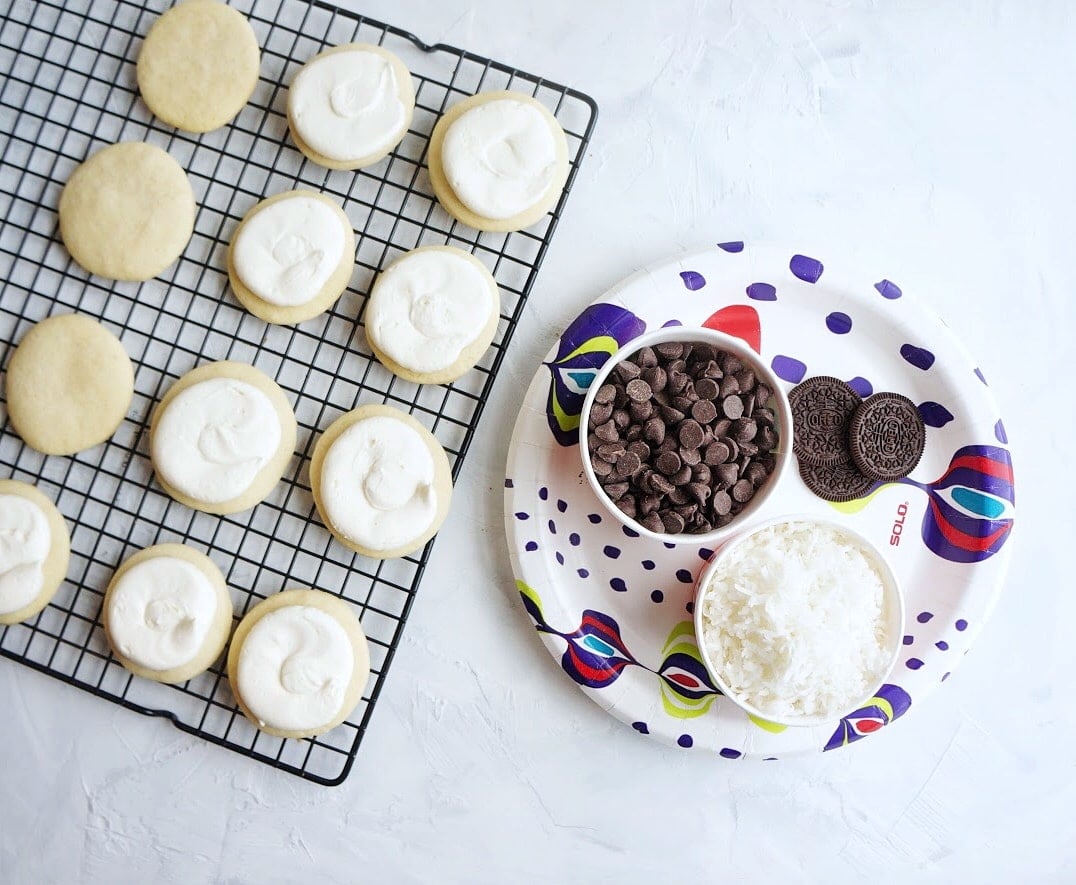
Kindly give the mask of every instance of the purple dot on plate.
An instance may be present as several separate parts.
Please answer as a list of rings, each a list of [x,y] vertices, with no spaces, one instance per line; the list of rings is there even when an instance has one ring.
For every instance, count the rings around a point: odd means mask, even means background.
[[[857,375],[846,383],[862,398],[866,398],[872,395],[873,391],[873,385],[866,379]]]
[[[719,752],[720,756],[727,759],[737,759],[743,756],[741,752],[731,748],[721,748]]]
[[[649,734],[648,725],[644,722],[640,721],[632,722],[632,727],[637,731],[643,734]]]
[[[664,598],[664,593],[660,590],[653,590],[650,595],[653,602],[655,603],[659,603],[663,602]]]
[[[550,533],[554,535],[556,534],[556,528],[554,520],[550,519],[548,522],[548,528]]]
[[[610,586],[614,591],[623,593],[627,591],[626,582],[621,578],[615,577],[610,580]]]
[[[504,487],[509,489],[514,488],[514,481],[510,478],[506,478],[504,482]]]
[[[681,321],[674,319],[666,321],[661,328],[679,327],[683,325]]]
[[[526,520],[530,518],[529,514],[525,512],[516,512],[515,517],[519,520]]]
[[[536,541],[531,540],[526,543],[525,548],[526,552],[532,552],[538,549],[538,545]]]
[[[911,635],[903,635],[903,645],[907,646],[913,644],[915,638]]]
[[[644,560],[641,564],[643,568],[647,570],[651,570],[655,569],[656,565],[652,560]]]
[[[988,383],[984,375],[979,368],[974,369],[974,373],[985,386]]]
[[[603,553],[609,558],[616,559],[621,555],[621,549],[611,545],[606,545],[603,549]]]
[[[925,401],[918,406],[918,410],[925,424],[932,427],[939,428],[954,420],[953,414],[947,409],[939,403],[932,401]]]
[[[996,423],[994,429],[995,436],[1000,443],[1007,444],[1008,442],[1007,433],[1001,420],[999,419]]]
[[[910,364],[924,371],[928,370],[933,364],[935,360],[935,356],[930,351],[908,343],[901,346],[900,351],[901,356]]]
[[[822,275],[824,268],[822,263],[816,259],[804,255],[796,254],[790,260],[789,268],[793,275],[802,280],[809,283],[815,283]]]
[[[764,757],[762,761],[778,761],[778,757]]]
[[[589,571],[584,568],[577,569],[577,573],[579,577],[585,579],[589,577]]]
[[[704,561],[707,561],[713,556],[714,552],[713,550],[706,548],[701,548],[698,552],[699,557]]]
[[[626,526],[622,526],[623,533],[630,538],[636,538],[640,537],[639,533]]]
[[[901,289],[894,283],[888,280],[884,279],[874,285],[876,289],[885,299],[894,300],[899,298],[903,295]]]
[[[941,680],[943,682],[947,680],[950,675],[950,672],[947,672],[942,675]]]
[[[694,601],[690,601],[686,603],[685,608],[688,614],[693,614],[694,610]]]
[[[600,514],[592,513],[588,515],[588,520],[593,524],[599,524],[602,520]]]
[[[689,584],[693,582],[693,578],[690,571],[686,569],[679,569],[676,573],[676,577],[680,582]]]
[[[666,549],[673,549],[675,548],[675,544],[665,542],[663,545]]]
[[[687,734],[683,734],[678,738],[677,742],[680,747],[687,748],[691,748],[693,745],[693,738]]]
[[[573,546],[579,546],[581,540],[579,534],[574,532],[569,535],[569,543]]]
[[[744,243],[741,241],[732,241],[730,242],[718,243],[718,248],[730,253],[739,253],[743,251],[744,247]]]
[[[776,294],[776,288],[771,284],[760,282],[750,284],[746,288],[746,293],[749,298],[759,301],[775,301],[777,297]]]
[[[547,487],[541,487],[538,492],[539,498],[544,501],[548,499],[549,492]]]
[[[846,313],[834,311],[830,313],[826,318],[825,322],[828,329],[835,334],[843,335],[849,333],[852,328],[852,320]]]
[[[967,629],[968,623],[965,619],[958,619],[954,625],[957,631],[961,631],[962,632]]]
[[[558,551],[554,554],[557,561],[559,565],[564,565],[565,559],[562,553]]]
[[[558,511],[562,513],[566,512],[567,508],[567,502],[559,498],[557,502],[557,507]]]
[[[917,621],[920,623],[926,623],[930,621],[933,617],[933,613],[926,611],[922,611],[917,616]]]
[[[906,661],[906,667],[913,670],[919,670],[923,665],[923,661],[917,658],[911,658]]]
[[[700,289],[706,285],[706,280],[700,273],[693,271],[684,271],[679,274],[685,286],[689,290],[694,291]]]
[[[947,642],[943,640],[937,641],[935,645],[938,649],[944,651],[948,650],[949,646]]]
[[[803,362],[788,356],[782,355],[778,355],[773,358],[771,365],[773,370],[781,379],[794,383],[798,383],[803,380],[807,370],[806,366]]]

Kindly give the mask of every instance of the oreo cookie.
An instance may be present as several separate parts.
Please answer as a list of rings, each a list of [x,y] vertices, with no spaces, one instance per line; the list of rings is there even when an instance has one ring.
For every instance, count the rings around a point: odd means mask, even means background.
[[[800,475],[811,492],[822,499],[837,503],[851,501],[866,496],[876,484],[874,480],[860,472],[854,463],[848,462],[822,466],[807,464],[800,459],[799,464]]]
[[[853,414],[862,402],[861,398],[845,381],[829,376],[814,376],[800,383],[789,392],[789,402],[793,418],[793,450],[802,463],[814,466],[826,466],[850,462],[848,432]]]
[[[890,392],[882,392],[869,397],[854,412],[849,427],[848,444],[854,464],[865,476],[878,481],[893,481],[906,477],[919,463],[925,447],[925,425],[916,405],[905,396]]]

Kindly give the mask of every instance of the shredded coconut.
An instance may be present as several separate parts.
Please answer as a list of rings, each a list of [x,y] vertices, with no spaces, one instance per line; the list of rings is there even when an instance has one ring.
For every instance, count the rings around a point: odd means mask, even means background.
[[[793,520],[769,526],[739,541],[710,578],[702,615],[702,638],[710,659],[732,692],[762,713],[784,718],[845,715],[883,675],[893,648],[886,616],[883,578],[875,562],[855,537],[835,527]]]

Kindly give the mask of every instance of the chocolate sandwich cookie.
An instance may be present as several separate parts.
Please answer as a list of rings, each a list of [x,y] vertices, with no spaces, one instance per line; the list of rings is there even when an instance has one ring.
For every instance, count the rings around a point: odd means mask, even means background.
[[[799,464],[800,475],[811,492],[822,499],[837,503],[850,501],[863,497],[871,491],[875,484],[874,480],[860,472],[858,468],[851,462],[822,466],[807,464],[801,460]]]
[[[789,400],[794,422],[793,449],[800,461],[809,465],[822,466],[844,463],[850,460],[847,437],[852,415],[863,400],[849,385],[837,378],[829,376],[814,376],[800,383],[789,392]]]
[[[925,448],[925,425],[916,405],[905,396],[890,392],[882,392],[869,397],[855,410],[849,426],[848,443],[852,458],[858,470],[874,480],[893,481],[906,477],[918,464]]]

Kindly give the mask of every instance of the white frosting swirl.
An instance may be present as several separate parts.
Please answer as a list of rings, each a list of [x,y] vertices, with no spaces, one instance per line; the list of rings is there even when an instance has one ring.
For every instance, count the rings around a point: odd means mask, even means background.
[[[346,162],[388,151],[396,142],[408,110],[400,98],[395,70],[389,60],[377,52],[360,49],[329,53],[308,63],[302,68],[289,89],[289,115],[300,139],[315,152],[331,160]]]
[[[341,262],[347,237],[338,214],[321,200],[308,196],[295,195],[275,202],[259,209],[243,223],[233,245],[232,257],[237,275],[247,288],[262,300],[278,306],[294,306],[306,303],[319,294]]]
[[[306,731],[326,725],[339,715],[354,669],[354,653],[348,633],[335,618],[318,608],[306,605],[290,605],[272,611],[257,621],[243,642],[237,665],[238,691],[247,707],[261,725],[288,731]]]
[[[205,380],[183,390],[168,404],[155,427],[152,456],[154,465],[166,482],[183,494],[199,502],[214,504],[236,499],[250,486],[257,474],[277,450],[281,437],[280,420],[268,396],[254,385],[231,378],[220,377]]]
[[[386,551],[407,545],[425,533],[436,518],[437,500],[433,458],[422,436],[405,422],[389,416],[371,416],[349,427],[331,445],[321,469],[321,495],[328,519],[339,532],[352,541],[371,550]]]
[[[2,494],[0,498],[0,614],[6,615],[19,610],[33,602],[41,592],[43,583],[43,565],[50,551],[52,539],[46,515],[36,503],[20,495]]]
[[[217,593],[209,577],[192,563],[175,556],[155,556],[138,563],[126,570],[113,587],[109,599],[108,621],[109,633],[118,651],[135,664],[156,671],[170,670],[190,663],[200,652],[215,618],[217,603]]]
[[[366,322],[369,333],[380,349],[395,362],[415,372],[431,372],[448,368],[458,359],[462,351],[475,340],[486,326],[494,300],[488,280],[467,258],[440,250],[421,250],[406,255],[381,274],[373,290],[366,312]]]
[[[452,123],[445,134],[441,156],[445,175],[455,195],[473,212],[488,219],[507,219],[519,215],[541,200],[553,182],[557,164],[556,142],[547,119],[532,104],[512,99],[494,99],[468,110]]]

